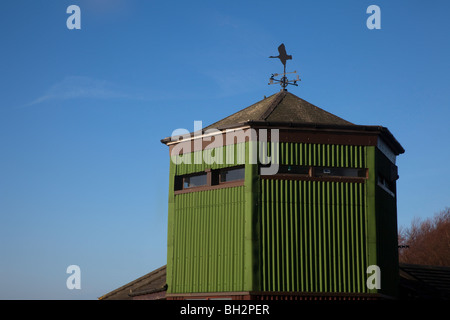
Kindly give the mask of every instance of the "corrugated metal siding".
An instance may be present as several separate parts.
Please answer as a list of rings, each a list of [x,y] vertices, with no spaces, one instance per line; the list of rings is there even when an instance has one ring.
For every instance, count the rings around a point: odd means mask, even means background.
[[[364,197],[366,184],[354,183],[278,180],[262,179],[261,184],[261,202],[260,209],[261,219],[260,228],[261,290],[266,291],[346,292],[366,292],[366,230]]]
[[[318,166],[350,167],[353,168],[364,168],[366,164],[364,154],[366,146],[352,146],[344,145],[322,144],[292,143],[279,143],[280,164],[293,165]]]
[[[319,144],[295,143],[279,143],[279,164],[291,164],[311,166],[329,166],[340,167],[365,168],[364,146],[333,145]],[[244,164],[246,159],[246,142],[222,147],[189,153],[179,156],[173,156],[172,160],[176,165],[176,175],[180,175],[203,171],[208,168],[217,169],[240,164]],[[271,156],[275,144],[269,143],[267,144],[259,143],[260,153]],[[260,160],[259,152],[257,156]]]
[[[398,244],[397,221],[396,188],[396,184],[394,181],[394,186],[392,190],[395,196],[393,196],[377,185],[375,188],[376,223],[377,243],[378,250],[377,263],[382,271],[381,284],[381,288],[383,293],[394,296],[398,295],[399,270],[398,261]],[[379,173],[388,178],[393,165],[390,161],[380,150],[376,149],[375,153],[376,169],[376,177]],[[377,178],[374,182],[377,183]]]
[[[214,169],[218,169],[245,163],[246,153],[246,143],[240,143],[238,144],[225,146],[216,148],[193,152],[181,155],[171,157],[172,161],[176,164],[176,175],[181,175],[204,171],[204,170],[209,168]]]
[[[365,286],[367,259],[367,246],[365,196],[368,187],[363,183],[350,183],[303,181],[260,180],[246,173],[246,186],[174,195],[171,187],[169,200],[168,281],[170,293],[236,291],[249,290],[327,292],[367,292]],[[367,164],[365,146],[326,145],[299,143],[279,143],[279,163],[287,164],[365,168]],[[247,142],[188,155],[191,159],[191,164],[181,163],[180,158],[174,159],[175,163],[171,167],[171,176],[203,171],[207,168],[215,169],[244,163]],[[255,275],[259,280],[254,288],[249,273],[254,263],[259,263]],[[245,194],[256,188],[254,204],[249,202],[251,197]],[[257,224],[245,226],[246,216],[249,223],[258,214]],[[221,157],[223,164],[211,163],[212,157]],[[248,260],[248,255],[258,251],[256,261]],[[254,230],[256,234],[255,240],[247,239]],[[247,245],[247,255],[243,253]]]
[[[239,291],[243,289],[244,281],[244,187],[238,187],[189,193],[177,195],[175,199],[173,222],[173,251],[172,280],[170,292],[174,293],[189,292],[204,292]]]
[[[326,293],[319,295],[315,294],[314,296],[313,294],[295,295],[296,294],[291,295],[283,293],[284,294],[276,295],[276,294],[256,296],[252,297],[255,300],[273,300],[306,301],[329,301],[360,300],[380,300],[380,296],[365,294],[351,294],[349,293],[340,295],[326,294]]]
[[[260,231],[261,289],[269,291],[339,292],[367,292],[366,283],[367,252],[365,183],[353,183],[306,181],[267,180],[261,180]],[[362,146],[330,145],[301,143],[279,143],[279,163],[297,165],[366,168],[366,147]]]

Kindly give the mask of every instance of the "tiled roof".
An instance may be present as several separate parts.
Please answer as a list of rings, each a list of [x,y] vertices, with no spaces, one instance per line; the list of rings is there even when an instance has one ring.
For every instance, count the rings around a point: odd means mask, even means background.
[[[450,300],[450,267],[417,265],[413,264],[399,264],[400,276],[400,287],[402,291],[402,297],[409,299],[441,299]]]
[[[314,105],[302,99],[287,91],[281,91],[254,104],[212,124],[204,129],[215,128],[219,129],[241,123],[245,123],[250,121],[267,122],[306,124],[337,125],[351,126],[353,124]]]
[[[399,264],[400,286],[400,299],[427,299],[450,300],[450,267],[428,266],[409,264]],[[163,266],[127,284],[100,297],[101,300],[129,300],[134,297],[147,295],[151,293],[161,292],[166,290],[166,266]]]
[[[287,127],[308,130],[326,130],[330,133],[344,131],[358,133],[372,133],[381,134],[384,139],[396,154],[404,153],[404,149],[386,127],[373,125],[356,125],[322,109],[306,101],[287,91],[281,91],[253,104],[202,129],[202,133],[209,129],[213,129],[223,130],[245,126],[258,127],[262,128],[267,127]],[[174,141],[171,137],[167,137],[160,141],[164,144]]]
[[[131,300],[135,296],[159,292],[166,290],[166,267],[165,265],[131,282],[108,293],[99,298],[99,300]]]

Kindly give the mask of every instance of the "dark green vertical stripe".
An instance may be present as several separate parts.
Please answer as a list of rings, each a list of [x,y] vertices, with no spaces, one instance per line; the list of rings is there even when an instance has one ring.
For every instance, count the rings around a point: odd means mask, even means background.
[[[329,182],[262,180],[261,186],[264,196],[261,207],[261,219],[266,220],[260,224],[264,226],[262,233],[271,237],[261,241],[261,249],[264,254],[262,261],[263,275],[266,290],[287,291],[365,292],[365,260],[367,255],[365,237],[361,229],[365,227],[364,184],[360,184]]]

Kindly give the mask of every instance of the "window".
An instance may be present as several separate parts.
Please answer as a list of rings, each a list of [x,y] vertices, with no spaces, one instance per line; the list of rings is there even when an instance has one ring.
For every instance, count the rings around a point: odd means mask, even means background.
[[[389,194],[393,197],[395,197],[395,192],[394,194],[395,188],[394,182],[390,182],[381,175],[379,175],[377,185],[379,186]]]
[[[270,175],[262,175],[262,178],[267,179],[278,179],[297,180],[320,181],[339,181],[348,182],[363,183],[368,177],[368,168],[353,168],[333,167],[317,166],[283,165],[279,165],[277,173]],[[264,167],[266,165],[261,165],[260,168]]]
[[[278,168],[277,174],[286,175],[299,175],[308,176],[309,174],[310,167],[308,166],[288,165],[279,165]],[[271,165],[260,165],[260,175],[261,173],[261,168],[264,167],[268,167]]]
[[[244,167],[240,167],[240,168],[227,169],[221,170],[219,174],[220,176],[219,183],[221,183],[239,180],[244,180],[245,178],[245,171]]]
[[[346,168],[324,167],[314,167],[313,170],[313,176],[316,177],[353,177],[351,178],[360,177],[366,177],[366,169],[350,168]]]
[[[229,187],[240,186],[244,184],[245,176],[245,169],[243,165],[238,167],[227,168],[215,170],[207,169],[203,172],[199,172],[199,173],[175,176],[174,185],[174,190],[176,194],[181,193],[214,189],[225,187]]]
[[[195,187],[204,186],[207,184],[207,176],[206,172],[201,174],[185,176],[183,180],[183,189]]]
[[[281,174],[294,174],[305,175],[309,175],[309,167],[305,166],[287,165],[280,165],[279,168],[278,173]]]

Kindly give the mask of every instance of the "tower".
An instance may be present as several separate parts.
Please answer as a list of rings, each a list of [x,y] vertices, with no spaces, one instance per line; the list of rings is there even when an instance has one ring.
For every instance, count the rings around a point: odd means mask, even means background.
[[[386,127],[378,126],[356,125],[330,113],[290,93],[283,87],[281,91],[200,130],[180,136],[160,140],[168,146],[171,154],[169,181],[167,270],[167,299],[203,298],[252,299],[294,299],[355,297],[362,299],[397,295],[398,280],[396,182],[398,177],[395,157],[405,151]],[[368,284],[370,266],[376,266],[380,282],[375,287]]]

